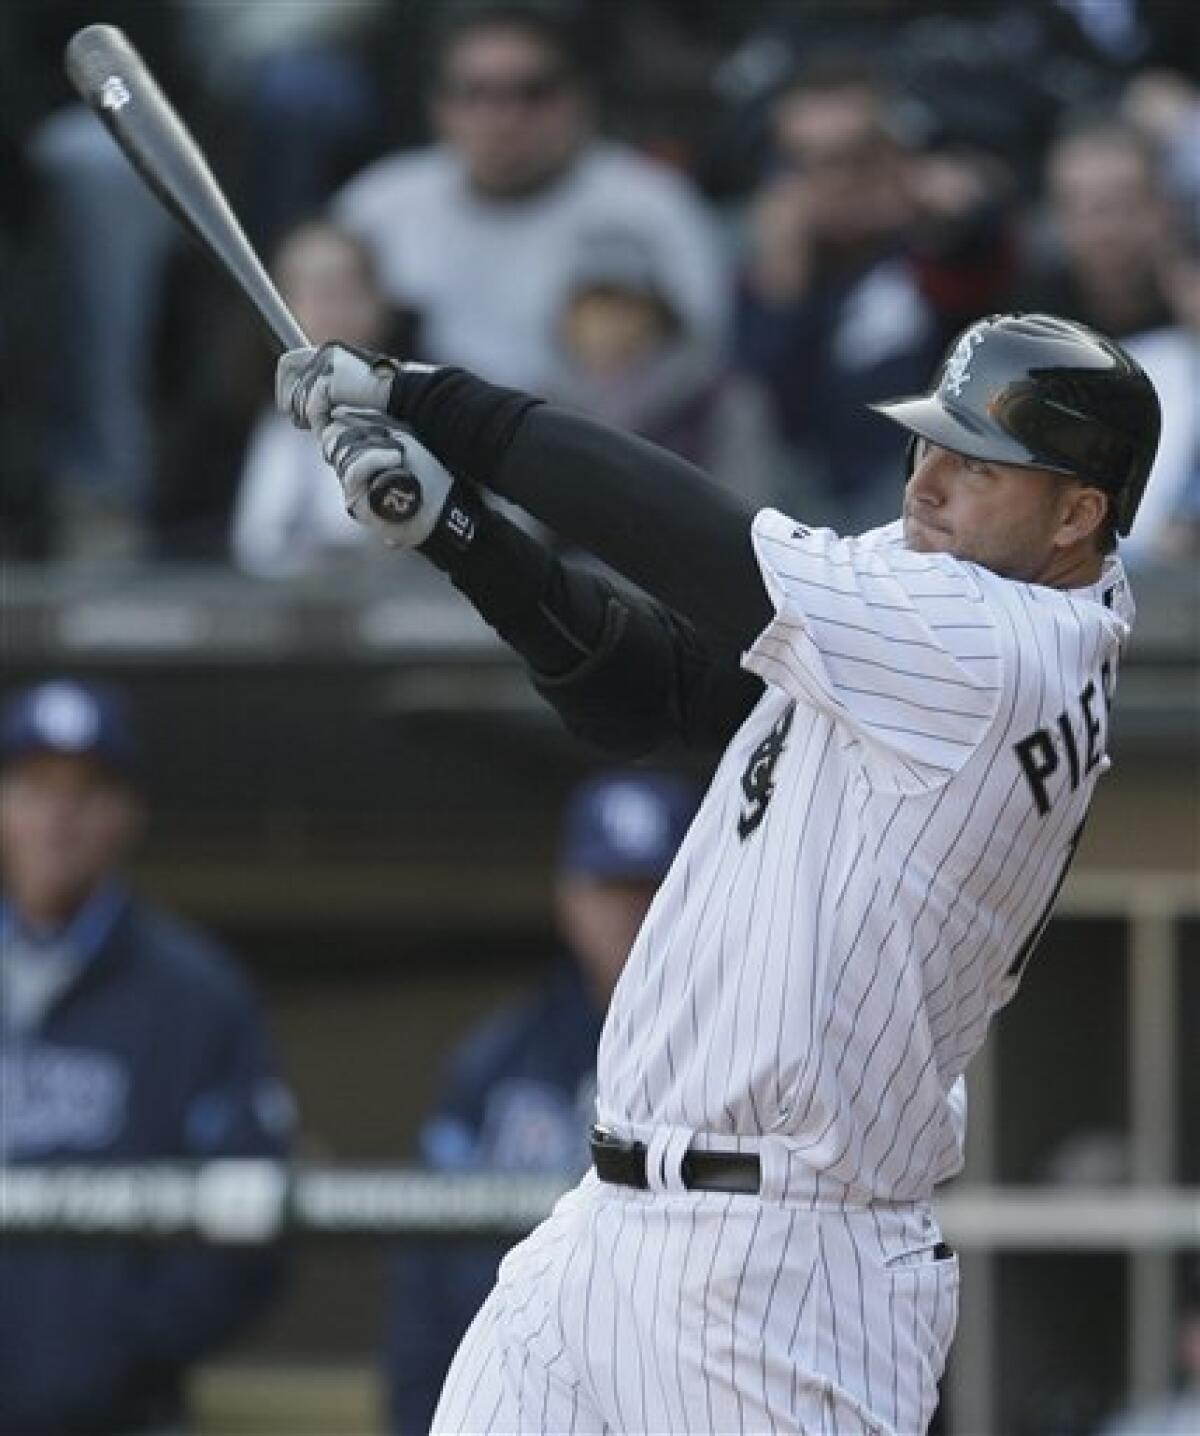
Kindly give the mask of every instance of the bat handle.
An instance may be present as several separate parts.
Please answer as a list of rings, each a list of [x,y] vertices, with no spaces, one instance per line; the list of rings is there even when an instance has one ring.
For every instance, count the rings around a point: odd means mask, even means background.
[[[408,468],[400,466],[377,475],[372,481],[367,492],[368,503],[373,513],[387,523],[402,524],[413,518],[420,506],[423,496],[420,481]]]
[[[376,476],[369,486],[367,496],[369,506],[376,516],[388,523],[401,524],[412,518],[419,508],[422,498],[421,484],[412,472],[402,465]],[[283,350],[313,348],[312,341],[284,303],[280,300],[277,313],[263,315]]]

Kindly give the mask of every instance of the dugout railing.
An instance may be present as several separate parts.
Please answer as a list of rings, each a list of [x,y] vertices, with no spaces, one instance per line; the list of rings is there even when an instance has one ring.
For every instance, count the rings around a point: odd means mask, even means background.
[[[9,1242],[53,1235],[87,1241],[118,1237],[134,1241],[197,1240],[242,1246],[298,1237],[313,1240],[452,1239],[484,1233],[519,1236],[549,1210],[563,1184],[534,1177],[435,1176],[402,1168],[287,1167],[260,1161],[224,1161],[194,1166],[166,1164],[118,1167],[23,1167],[0,1170],[0,1235]],[[965,1286],[958,1341],[948,1379],[949,1432],[977,1435],[1000,1431],[995,1363],[998,1359],[990,1267],[1002,1252],[1070,1251],[1124,1253],[1135,1270],[1129,1328],[1134,1394],[1159,1394],[1169,1385],[1172,1259],[1178,1253],[1200,1252],[1200,1189],[1147,1185],[1109,1191],[990,1187],[963,1183],[937,1200],[939,1221],[964,1262]]]

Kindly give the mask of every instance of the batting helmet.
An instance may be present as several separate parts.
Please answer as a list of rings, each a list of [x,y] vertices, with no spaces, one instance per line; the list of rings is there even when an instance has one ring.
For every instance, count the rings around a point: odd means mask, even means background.
[[[870,405],[917,436],[967,457],[1064,473],[1101,488],[1112,497],[1116,529],[1122,535],[1129,532],[1155,457],[1161,425],[1160,405],[1153,386],[1140,365],[1115,342],[1079,323],[1045,314],[992,315],[969,326],[952,344],[929,394]]]

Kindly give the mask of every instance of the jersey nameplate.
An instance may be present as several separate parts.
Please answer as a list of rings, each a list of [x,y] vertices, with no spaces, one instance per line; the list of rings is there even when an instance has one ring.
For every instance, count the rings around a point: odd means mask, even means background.
[[[1039,815],[1045,816],[1053,806],[1048,781],[1060,769],[1060,750],[1065,757],[1071,791],[1077,789],[1081,780],[1098,765],[1105,752],[1105,726],[1103,720],[1111,704],[1112,682],[1110,666],[1106,663],[1101,666],[1100,681],[1090,680],[1081,691],[1074,705],[1060,712],[1054,724],[1037,729],[1014,744],[1017,759],[1028,782]]]

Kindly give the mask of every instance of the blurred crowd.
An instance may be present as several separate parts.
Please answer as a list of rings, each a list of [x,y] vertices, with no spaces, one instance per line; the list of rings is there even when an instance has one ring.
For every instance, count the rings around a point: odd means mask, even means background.
[[[1125,556],[1139,565],[1197,551],[1200,526],[1200,10],[1171,0],[869,0],[733,5],[716,1],[277,0],[270,5],[111,0],[102,16],[126,29],[183,113],[306,332],[474,370],[591,413],[673,448],[759,501],[846,531],[893,518],[903,469],[902,439],[866,404],[923,388],[946,342],[966,321],[1000,308],[1046,309],[1085,321],[1128,343],[1158,385],[1166,414],[1161,455]],[[225,563],[264,577],[366,561],[321,463],[270,410],[271,351],[242,301],[166,219],[62,75],[62,48],[75,28],[99,17],[87,0],[3,7],[0,395],[4,557],[30,560],[136,558]]]

